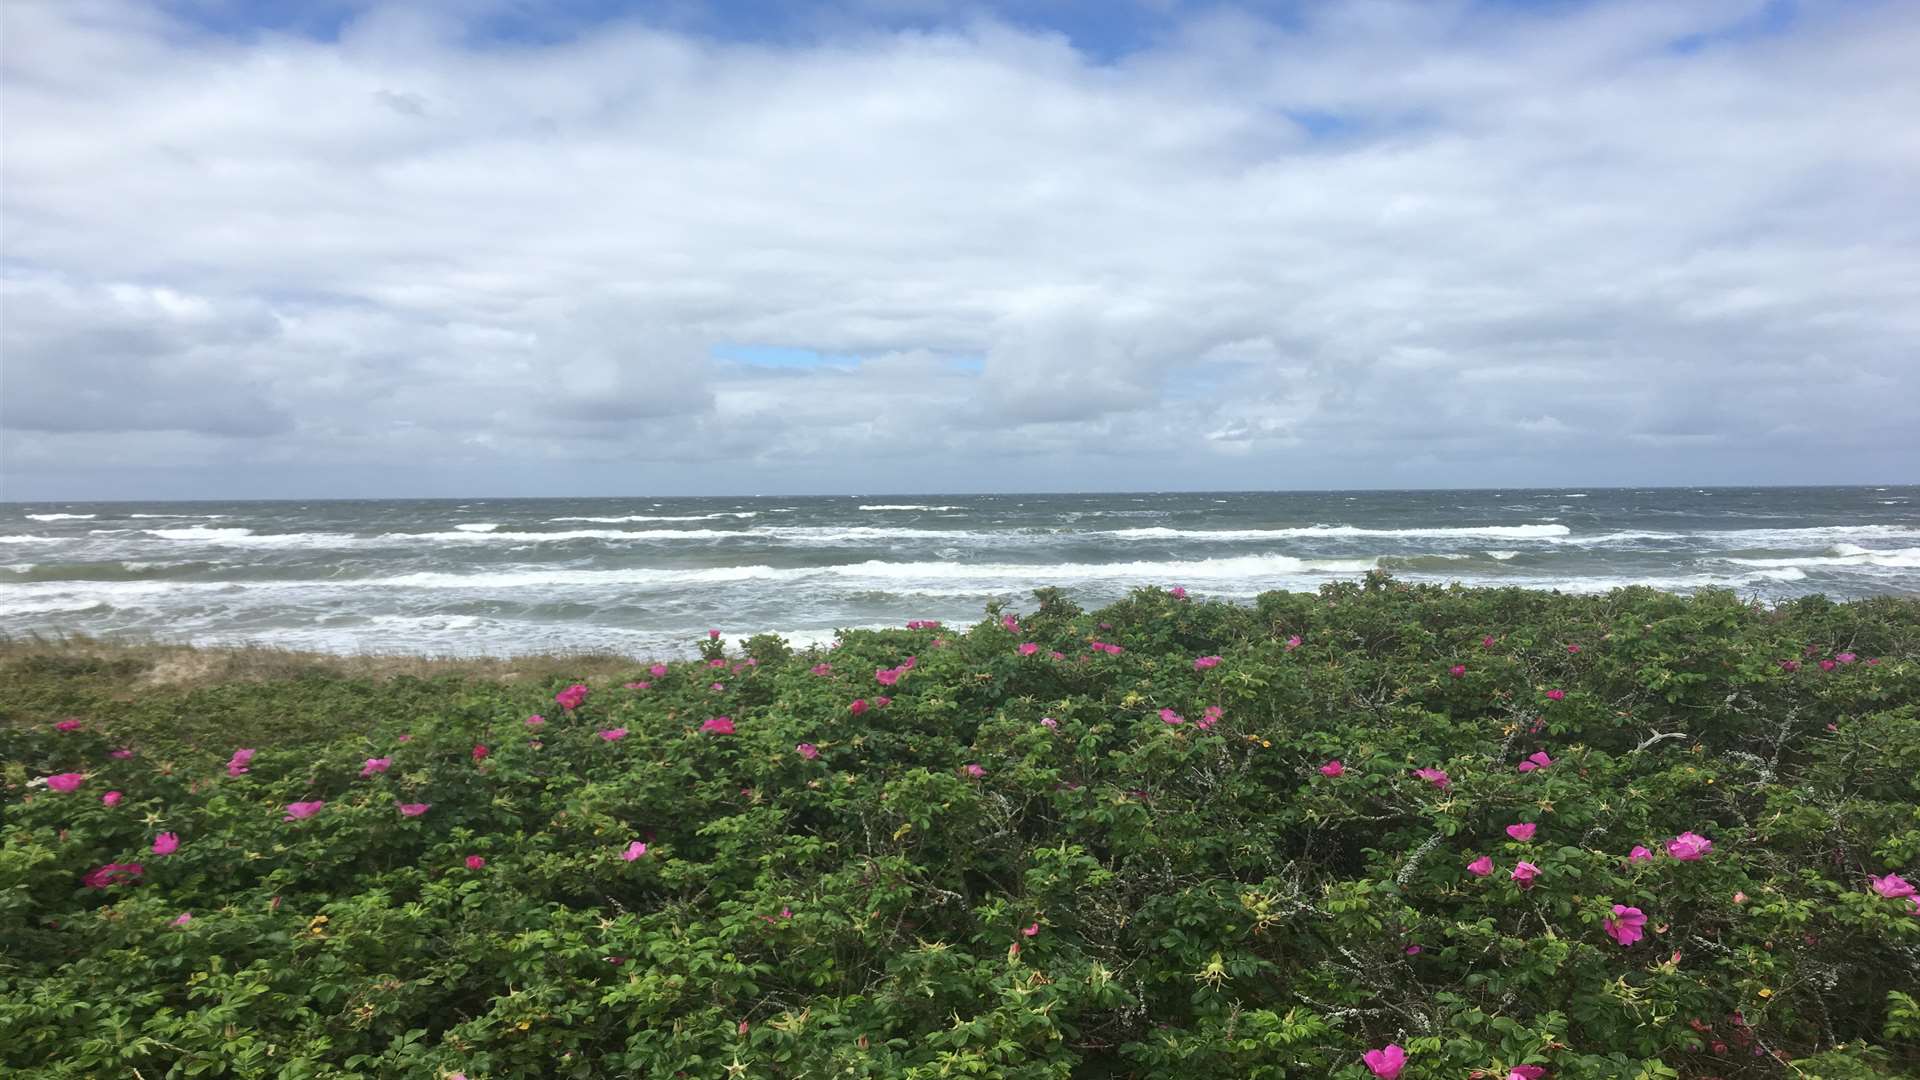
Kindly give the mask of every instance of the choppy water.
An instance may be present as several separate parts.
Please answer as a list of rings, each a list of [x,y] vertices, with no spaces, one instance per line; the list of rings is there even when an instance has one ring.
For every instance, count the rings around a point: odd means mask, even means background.
[[[1838,598],[1890,593],[1920,596],[1920,486],[1798,489],[1593,489],[1492,491],[739,498],[8,504],[0,507],[0,634],[67,632],[209,642],[251,641],[322,650],[491,654],[608,647],[646,654],[676,653],[711,626],[735,635],[775,630],[799,642],[829,638],[834,629],[932,619],[969,624],[993,597],[1025,602],[1034,587],[1057,584],[1087,606],[1109,601],[1140,585],[1184,586],[1197,596],[1244,600],[1269,589],[1307,590],[1378,567],[1409,580],[1509,585],[1590,592],[1636,583],[1682,592],[1718,585],[1769,601],[1819,591]]]

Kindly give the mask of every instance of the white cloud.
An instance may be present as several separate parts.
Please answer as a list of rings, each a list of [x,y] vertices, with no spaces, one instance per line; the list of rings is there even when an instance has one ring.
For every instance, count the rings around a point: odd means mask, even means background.
[[[441,8],[381,7],[325,43],[286,35],[215,37],[140,6],[98,2],[7,4],[1,170],[0,391],[8,494],[110,494],[131,460],[166,494],[218,494],[330,478],[326,494],[546,488],[635,474],[674,490],[1265,485],[1284,461],[1288,484],[1795,480],[1910,476],[1920,457],[1910,420],[1920,413],[1920,205],[1918,8],[1810,3],[1783,33],[1732,33],[1683,55],[1670,42],[1751,24],[1758,3],[1707,4],[1602,4],[1535,14],[1461,3],[1328,5],[1285,27],[1242,14],[1196,15],[1170,41],[1103,63],[1053,35],[985,21],[914,34],[838,28],[786,45],[727,43],[633,23],[592,27],[558,44],[477,43]],[[855,365],[776,371],[708,359],[734,342],[861,356]]]

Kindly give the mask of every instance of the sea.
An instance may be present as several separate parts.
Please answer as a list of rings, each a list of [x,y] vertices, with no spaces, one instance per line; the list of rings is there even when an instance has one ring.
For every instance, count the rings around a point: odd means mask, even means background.
[[[1193,596],[1245,603],[1266,590],[1309,591],[1380,568],[1402,580],[1597,593],[1635,584],[1682,593],[1717,587],[1766,603],[1818,592],[1837,599],[1920,594],[1920,486],[1865,487],[1160,493],[903,496],[392,500],[0,504],[0,636],[73,635],[210,644],[255,643],[306,650],[471,655],[610,650],[642,656],[684,655],[711,628],[734,638],[774,631],[800,646],[831,640],[840,628],[895,626],[922,618],[968,626],[995,599],[1030,608],[1033,588],[1055,585],[1089,608],[1143,587],[1185,587]]]

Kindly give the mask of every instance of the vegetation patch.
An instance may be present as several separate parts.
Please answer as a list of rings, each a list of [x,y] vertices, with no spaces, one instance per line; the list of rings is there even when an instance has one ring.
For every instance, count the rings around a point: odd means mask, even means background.
[[[1920,601],[1805,599],[1771,610],[1711,591],[1688,599],[1637,588],[1600,597],[1410,586],[1379,576],[1240,607],[1150,589],[1090,614],[1051,590],[973,626],[847,632],[834,648],[796,652],[774,637],[704,641],[701,659],[656,663],[605,657],[451,663],[39,641],[0,645],[0,1072],[24,1076],[465,1077],[1557,1078],[1902,1077],[1920,1059]]]

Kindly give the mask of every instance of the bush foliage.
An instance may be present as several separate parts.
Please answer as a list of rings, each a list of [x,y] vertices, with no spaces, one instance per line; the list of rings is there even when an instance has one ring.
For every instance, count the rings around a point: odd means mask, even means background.
[[[1409,586],[1376,576],[1236,607],[1150,590],[1092,614],[1043,589],[1030,612],[991,611],[979,626],[847,632],[833,649],[796,651],[768,636],[576,685],[572,679],[357,678],[333,669],[195,688],[145,682],[139,659],[13,649],[0,679],[0,1071],[32,1076],[429,1077],[1374,1077],[1366,1051],[1401,1047],[1405,1079],[1910,1076],[1920,1064],[1920,902],[1900,893],[1920,856],[1920,601],[1806,599],[1771,610],[1711,591],[1689,599],[1640,589],[1599,597]]]

